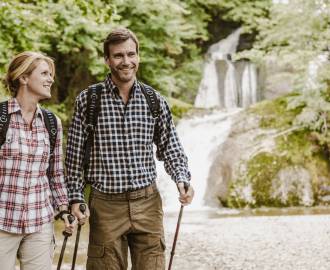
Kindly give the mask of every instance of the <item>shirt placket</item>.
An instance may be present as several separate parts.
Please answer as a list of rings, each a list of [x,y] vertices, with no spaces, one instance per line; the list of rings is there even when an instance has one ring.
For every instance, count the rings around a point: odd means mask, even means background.
[[[34,158],[37,148],[37,139],[38,141],[37,134],[36,119],[33,119],[32,124],[32,129],[29,129],[25,127],[23,130],[27,145],[28,153],[28,157],[27,164],[26,168],[22,168],[23,170],[25,169],[25,175],[23,183],[23,196],[24,200],[23,211],[22,217],[23,215],[23,229],[29,226],[28,221],[28,210],[29,212],[28,206],[30,202],[29,198],[30,192],[29,188],[33,185],[32,180],[32,173]],[[24,125],[28,125],[25,122]]]
[[[120,107],[122,111],[122,117],[120,133],[121,133],[120,136],[122,138],[122,142],[124,151],[123,161],[124,161],[124,175],[125,181],[124,179],[124,184],[123,188],[125,189],[130,187],[131,185],[130,175],[129,168],[128,149],[127,148],[127,138],[128,128],[127,124],[128,104],[125,105],[121,99],[120,106]]]

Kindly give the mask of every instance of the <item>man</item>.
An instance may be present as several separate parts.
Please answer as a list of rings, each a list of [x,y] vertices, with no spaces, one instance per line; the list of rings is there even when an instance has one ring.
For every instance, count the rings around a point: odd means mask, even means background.
[[[163,219],[162,203],[155,183],[156,179],[156,169],[153,154],[153,143],[157,144],[157,158],[164,161],[164,165],[166,170],[177,184],[180,195],[178,200],[184,205],[190,204],[194,194],[193,188],[189,185],[190,175],[187,165],[187,160],[177,136],[169,108],[165,100],[157,92],[157,97],[160,102],[160,114],[158,118],[154,119],[145,96],[142,92],[142,85],[137,81],[136,76],[139,64],[139,44],[135,34],[125,28],[118,28],[110,33],[104,42],[104,53],[105,61],[111,72],[106,78],[103,85],[100,98],[101,104],[94,136],[94,140],[86,173],[83,178],[81,176],[86,130],[87,89],[77,97],[73,119],[68,136],[66,163],[67,171],[67,181],[72,212],[83,225],[90,214],[90,235],[88,251],[87,270],[118,269],[127,269],[127,253],[129,247],[133,269],[139,270],[165,269]],[[79,211],[79,204],[84,203],[83,190],[86,178],[91,185],[92,189],[89,202],[90,212],[88,208],[84,214]],[[158,125],[158,133],[155,137],[155,125]]]

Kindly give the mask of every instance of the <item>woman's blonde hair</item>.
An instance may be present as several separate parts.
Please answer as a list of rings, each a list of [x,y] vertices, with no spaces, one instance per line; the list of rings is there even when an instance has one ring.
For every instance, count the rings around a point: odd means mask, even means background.
[[[16,96],[20,85],[19,78],[23,75],[30,75],[32,72],[38,65],[42,60],[46,62],[49,66],[51,71],[52,76],[54,79],[55,71],[55,67],[53,59],[39,52],[26,51],[21,53],[20,53],[13,58],[9,65],[5,80],[5,82],[9,90],[14,97]]]

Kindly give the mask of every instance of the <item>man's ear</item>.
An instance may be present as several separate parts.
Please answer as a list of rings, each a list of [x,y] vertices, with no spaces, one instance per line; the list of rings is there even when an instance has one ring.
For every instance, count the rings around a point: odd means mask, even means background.
[[[105,57],[104,60],[105,64],[108,65],[109,65],[109,57]]]

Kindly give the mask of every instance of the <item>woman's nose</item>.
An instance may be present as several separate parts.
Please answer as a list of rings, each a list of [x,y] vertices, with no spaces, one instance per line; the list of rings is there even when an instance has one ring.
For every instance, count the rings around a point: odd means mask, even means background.
[[[54,78],[50,75],[49,75],[48,80],[51,84],[52,83],[54,82]]]

